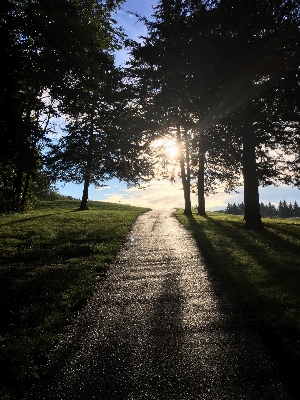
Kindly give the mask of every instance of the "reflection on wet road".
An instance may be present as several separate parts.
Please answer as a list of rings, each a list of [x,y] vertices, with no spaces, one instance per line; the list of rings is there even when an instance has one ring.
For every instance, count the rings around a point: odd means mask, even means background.
[[[167,399],[235,400],[246,399],[293,399],[286,392],[271,362],[254,333],[243,325],[242,320],[216,282],[212,282],[196,245],[190,235],[171,214],[171,210],[155,210],[139,217],[104,281],[61,343],[51,356],[42,381],[42,388],[31,395],[40,399],[79,399],[84,400],[129,399]]]

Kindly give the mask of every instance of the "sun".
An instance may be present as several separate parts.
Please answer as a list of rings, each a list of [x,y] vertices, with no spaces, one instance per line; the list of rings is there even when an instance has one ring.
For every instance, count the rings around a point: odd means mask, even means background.
[[[171,159],[175,159],[178,155],[178,148],[176,144],[173,140],[167,140],[164,144],[165,149],[167,154],[170,160]]]
[[[154,148],[158,148],[164,153],[165,157],[169,159],[170,160],[175,160],[178,156],[178,148],[175,140],[164,138],[165,139],[160,139],[155,141],[153,144]]]

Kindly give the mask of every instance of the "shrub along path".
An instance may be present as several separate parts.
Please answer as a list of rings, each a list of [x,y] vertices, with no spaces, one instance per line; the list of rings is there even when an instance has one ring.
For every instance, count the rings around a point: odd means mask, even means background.
[[[255,332],[248,326],[219,283],[211,275],[204,263],[192,237],[171,214],[171,210],[155,210],[138,217],[123,247],[99,288],[52,354],[41,378],[41,386],[35,388],[29,397],[39,399],[133,399],[203,399],[208,400],[233,399],[292,399],[280,378],[280,372],[267,353]]]

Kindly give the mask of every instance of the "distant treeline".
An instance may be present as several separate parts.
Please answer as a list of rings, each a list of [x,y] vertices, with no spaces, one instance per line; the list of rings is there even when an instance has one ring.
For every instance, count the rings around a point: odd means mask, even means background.
[[[295,200],[294,204],[290,203],[287,203],[286,200],[282,200],[284,201],[280,201],[277,207],[269,202],[268,204],[260,203],[260,209],[262,218],[269,217],[291,218],[300,217],[300,208]],[[226,210],[223,211],[224,213],[238,215],[244,215],[244,202],[236,204],[235,203],[231,204],[228,203]]]

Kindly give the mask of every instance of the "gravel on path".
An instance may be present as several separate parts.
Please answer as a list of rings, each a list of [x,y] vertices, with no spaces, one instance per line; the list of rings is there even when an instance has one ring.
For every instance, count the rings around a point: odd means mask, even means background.
[[[150,399],[169,400],[175,399],[226,400],[293,399],[281,382],[279,374],[256,334],[247,326],[228,297],[211,278],[195,242],[191,236],[172,215],[172,210],[154,210],[140,216],[135,223],[122,248],[98,289],[59,344],[53,351],[43,374],[40,387],[34,388],[30,398],[52,400],[58,399],[63,400],[117,399],[138,400]]]

